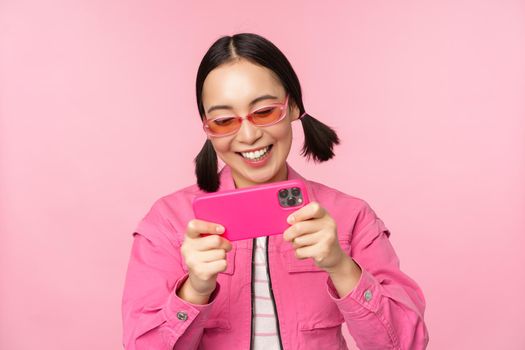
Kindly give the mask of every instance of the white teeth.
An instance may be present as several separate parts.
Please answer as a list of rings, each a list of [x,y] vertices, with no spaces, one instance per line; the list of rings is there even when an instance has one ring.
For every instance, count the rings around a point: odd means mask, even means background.
[[[260,150],[258,150],[254,152],[242,152],[243,157],[253,160],[261,157],[266,154],[269,148],[268,146]]]

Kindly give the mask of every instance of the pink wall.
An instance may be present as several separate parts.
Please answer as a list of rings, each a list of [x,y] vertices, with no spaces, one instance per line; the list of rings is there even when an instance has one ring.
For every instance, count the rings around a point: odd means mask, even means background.
[[[46,1],[2,0],[0,4],[0,349],[117,349],[121,347],[120,299],[134,226],[156,198],[194,182],[192,161],[204,141],[197,119],[193,84],[200,59],[210,44],[221,35],[247,31],[264,35],[282,49],[294,66],[303,84],[305,105],[309,113],[336,128],[342,140],[334,161],[316,167],[297,156],[303,136],[297,127],[290,163],[306,176],[367,200],[387,224],[403,269],[423,287],[427,300],[426,318],[430,333],[430,349],[525,349],[524,316],[525,246],[525,5],[523,1],[331,1],[262,2],[228,1],[189,4],[181,1]]]

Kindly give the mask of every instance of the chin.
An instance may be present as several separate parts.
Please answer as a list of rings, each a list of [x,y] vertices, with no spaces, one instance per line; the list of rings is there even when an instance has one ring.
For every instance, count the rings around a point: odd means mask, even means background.
[[[281,169],[286,164],[286,160],[278,147],[274,147],[272,157],[265,166],[258,168],[253,168],[246,164],[244,162],[240,155],[234,153],[230,158],[230,154],[225,158],[229,161],[224,162],[229,165],[235,173],[243,179],[243,182],[254,184],[262,184],[275,181]]]
[[[275,174],[270,174],[268,175],[249,178],[252,182],[260,184],[266,183],[271,181],[275,176]]]
[[[269,164],[265,169],[253,170],[249,169],[245,174],[244,172],[244,177],[255,183],[266,183],[271,181],[278,176],[279,171],[284,164],[284,161],[282,165],[276,164]]]

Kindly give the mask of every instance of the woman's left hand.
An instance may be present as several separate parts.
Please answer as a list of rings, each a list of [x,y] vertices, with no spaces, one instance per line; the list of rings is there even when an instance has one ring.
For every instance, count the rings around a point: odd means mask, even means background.
[[[295,254],[298,259],[313,258],[317,266],[329,272],[339,267],[345,260],[349,258],[342,249],[339,244],[337,232],[337,226],[334,220],[320,204],[316,202],[310,202],[310,203],[291,214],[288,219],[288,223],[292,225],[283,232],[283,238],[292,243],[295,250]]]

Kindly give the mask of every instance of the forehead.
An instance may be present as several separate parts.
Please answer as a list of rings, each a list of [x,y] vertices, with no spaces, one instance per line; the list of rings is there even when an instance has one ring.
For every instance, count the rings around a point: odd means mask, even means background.
[[[211,71],[206,78],[204,82],[202,96],[203,104],[205,109],[212,105],[225,104],[240,107],[245,107],[255,98],[264,94],[270,94],[276,96],[284,97],[284,89],[275,74],[267,68],[252,63],[245,60],[235,61],[235,62],[222,65]]]

